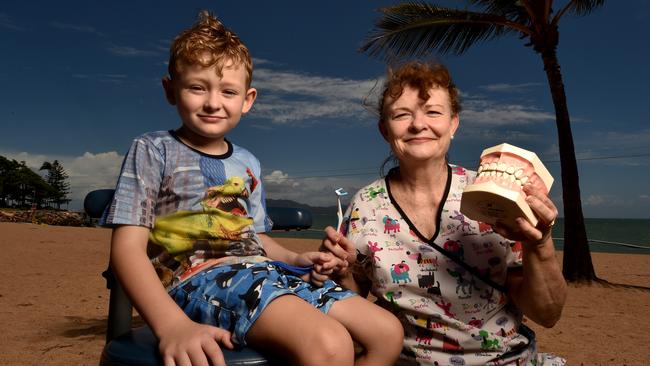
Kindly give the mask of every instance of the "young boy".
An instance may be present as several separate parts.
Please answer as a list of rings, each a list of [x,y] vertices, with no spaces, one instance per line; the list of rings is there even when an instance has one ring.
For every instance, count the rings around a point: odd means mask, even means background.
[[[177,108],[182,124],[177,130],[147,133],[135,139],[124,161],[113,201],[105,216],[104,223],[114,225],[111,250],[111,265],[134,305],[159,339],[159,349],[166,364],[225,365],[219,345],[232,348],[234,343],[251,346],[279,354],[294,364],[308,365],[394,364],[401,349],[402,327],[393,315],[331,282],[327,277],[342,262],[330,253],[314,252],[298,254],[285,249],[265,234],[272,225],[265,212],[264,193],[259,162],[251,153],[225,139],[226,134],[236,127],[242,115],[250,110],[258,92],[251,87],[252,63],[248,50],[234,34],[204,10],[193,27],[181,33],[172,43],[168,76],[162,80],[168,102]],[[352,339],[358,341],[366,350],[355,362]],[[310,267],[314,269],[303,274],[293,267]],[[308,283],[308,278],[322,287]]]

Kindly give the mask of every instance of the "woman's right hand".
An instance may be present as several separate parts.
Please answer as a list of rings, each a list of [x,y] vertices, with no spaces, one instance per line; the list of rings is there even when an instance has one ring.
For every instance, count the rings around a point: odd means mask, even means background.
[[[231,333],[223,329],[209,325],[197,323],[186,317],[183,319],[179,319],[175,322],[170,322],[159,335],[159,350],[163,359],[165,366],[207,365],[226,366],[225,360],[219,345],[232,349],[233,345],[230,339]]]
[[[329,226],[324,229],[325,236],[321,244],[320,251],[327,251],[333,254],[342,260],[347,262],[347,266],[344,268],[339,268],[338,274],[344,275],[348,268],[356,262],[356,251],[353,243],[344,236],[342,235],[332,227]]]

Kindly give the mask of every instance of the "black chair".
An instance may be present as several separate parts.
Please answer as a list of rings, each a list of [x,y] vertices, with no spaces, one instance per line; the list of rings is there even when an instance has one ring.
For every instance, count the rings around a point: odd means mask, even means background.
[[[132,328],[132,306],[121,286],[114,276],[110,266],[101,274],[107,280],[107,287],[110,291],[109,310],[106,335],[106,343],[100,359],[100,366],[119,365],[161,365],[162,361],[158,349],[158,341],[148,326]],[[270,208],[266,210],[274,223],[273,230],[279,230],[306,229],[312,226],[312,218],[310,213],[307,209],[289,208],[282,208],[276,209]],[[270,366],[285,365],[286,362],[261,353],[251,348],[247,347],[242,349],[230,350],[222,348],[226,362],[230,366]],[[113,189],[94,190],[87,194],[84,200],[84,209],[89,218],[99,218],[110,203],[114,193]]]

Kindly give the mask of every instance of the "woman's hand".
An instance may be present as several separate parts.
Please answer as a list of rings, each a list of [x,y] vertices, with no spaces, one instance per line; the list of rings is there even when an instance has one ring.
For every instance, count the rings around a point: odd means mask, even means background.
[[[520,217],[516,219],[516,227],[512,228],[501,225],[498,221],[494,228],[495,231],[506,238],[513,240],[520,241],[526,246],[536,246],[545,244],[549,242],[551,238],[552,227],[558,214],[558,210],[550,199],[545,191],[539,187],[535,187],[529,184],[524,186],[524,191],[527,195],[526,200],[527,203],[538,218],[538,224],[534,226],[524,218]]]
[[[321,251],[330,252],[341,260],[346,262],[345,268],[337,268],[336,273],[342,275],[346,273],[347,268],[356,262],[356,251],[353,243],[330,226],[325,228],[325,237],[322,242],[320,249]]]
[[[344,261],[335,256],[330,253],[322,252],[307,252],[299,254],[296,258],[296,265],[305,267],[309,266],[313,266],[313,271],[300,277],[305,281],[309,281],[318,286],[322,286],[324,282],[330,278],[337,268],[347,267],[347,262]]]

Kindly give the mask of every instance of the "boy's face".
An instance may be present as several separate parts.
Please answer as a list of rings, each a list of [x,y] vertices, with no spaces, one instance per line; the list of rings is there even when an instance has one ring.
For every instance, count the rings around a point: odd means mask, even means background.
[[[214,67],[207,68],[199,65],[188,65],[172,79],[164,78],[163,83],[168,101],[176,106],[183,123],[183,136],[191,143],[200,146],[223,142],[224,137],[228,132],[236,127],[242,115],[250,110],[256,97],[256,90],[252,88],[246,89],[246,72],[244,67],[230,63],[224,66],[222,70],[222,77],[218,76]]]

